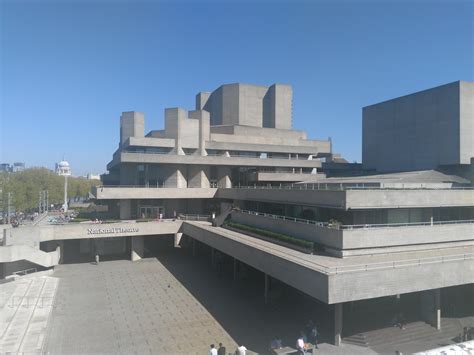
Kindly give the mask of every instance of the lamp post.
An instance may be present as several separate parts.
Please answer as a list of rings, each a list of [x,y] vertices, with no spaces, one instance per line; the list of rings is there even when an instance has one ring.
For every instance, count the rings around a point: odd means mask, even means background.
[[[64,182],[65,180],[64,187],[64,196],[63,211],[67,213],[68,207],[67,189],[68,183],[68,178],[71,174],[71,170],[68,162],[64,160],[56,164],[56,173],[61,176],[64,176]]]

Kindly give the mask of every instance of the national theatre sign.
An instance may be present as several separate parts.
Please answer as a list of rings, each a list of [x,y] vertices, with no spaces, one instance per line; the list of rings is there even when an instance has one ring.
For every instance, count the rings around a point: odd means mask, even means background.
[[[135,233],[139,232],[139,228],[133,227],[128,228],[124,227],[115,227],[113,228],[91,228],[87,229],[87,234],[90,235],[112,234],[127,233]]]

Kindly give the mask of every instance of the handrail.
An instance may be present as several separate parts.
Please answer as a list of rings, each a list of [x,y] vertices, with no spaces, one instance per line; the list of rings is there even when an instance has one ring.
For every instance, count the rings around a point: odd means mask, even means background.
[[[459,224],[473,224],[474,220],[459,220],[424,222],[393,223],[381,224],[367,224],[349,225],[345,225],[334,223],[324,222],[299,218],[265,213],[247,210],[240,210],[236,212],[246,213],[245,214],[262,216],[277,219],[285,220],[298,223],[309,224],[313,224],[317,226],[335,229],[349,230],[356,229],[384,228],[399,227],[426,226],[442,225]]]
[[[474,190],[474,187],[462,187],[458,186],[452,187],[429,187],[425,186],[421,187],[394,187],[372,186],[360,186],[364,184],[360,184],[357,187],[353,186],[336,186],[328,184],[298,184],[286,185],[280,184],[279,186],[269,185],[258,185],[235,185],[231,187],[223,187],[211,186],[208,188],[233,189],[248,189],[253,190],[257,189],[264,190],[306,190],[329,191],[367,190],[409,190],[407,191],[419,190]],[[148,185],[102,185],[94,186],[95,189],[108,188],[171,188],[175,189],[179,187],[172,187],[161,185]],[[181,189],[198,189],[196,188],[204,189],[201,187],[187,187]]]
[[[474,190],[474,187],[462,186],[449,186],[441,187],[419,186],[409,186],[393,187],[379,186],[380,183],[364,183],[352,184],[348,186],[344,184],[334,183],[297,183],[299,184],[261,185],[237,185],[230,187],[234,189],[251,189],[274,190],[309,190],[336,191],[359,190],[436,190]]]
[[[111,188],[145,188],[158,189],[156,188],[163,189],[178,189],[178,187],[172,187],[160,185],[149,184],[147,185],[102,185],[94,186],[94,188],[98,190],[102,189]],[[199,187],[192,187],[180,188],[184,190],[188,188],[191,189],[208,189],[213,188],[213,189],[217,188],[217,186],[213,187],[214,186],[211,186],[207,188]]]
[[[293,157],[295,156],[290,157],[280,156],[276,157],[268,156],[264,157],[260,155],[250,156],[252,155],[244,155],[232,154],[226,155],[224,151],[220,154],[216,153],[209,153],[202,156],[215,157],[228,157],[226,158],[233,157],[240,158],[265,159],[269,159],[292,160],[299,160],[316,161],[320,161],[319,158],[309,159],[309,157]],[[168,152],[150,152],[142,151],[136,152],[128,151],[124,150],[119,153],[136,154],[154,154],[165,155],[176,156],[177,154],[172,151]],[[192,156],[195,154],[186,154],[183,156]]]
[[[182,220],[201,221],[207,221],[210,219],[210,215],[191,214],[179,214],[178,217],[178,219]]]
[[[404,259],[396,261],[392,261],[373,263],[360,264],[348,265],[342,266],[330,267],[332,273],[338,274],[342,273],[364,271],[373,270],[394,269],[402,267],[411,266],[418,266],[436,263],[443,263],[453,261],[462,261],[472,259],[474,259],[474,253],[464,253],[462,254],[455,254],[443,256],[437,256],[413,259]]]
[[[31,273],[37,272],[37,268],[30,268],[28,269],[17,271],[11,273],[18,276],[23,276],[28,274]]]
[[[454,254],[443,256],[435,256],[406,259],[379,262],[363,263],[349,265],[331,266],[327,266],[319,263],[314,260],[310,260],[306,257],[298,257],[297,259],[299,263],[306,265],[309,267],[325,273],[329,275],[334,275],[353,272],[357,272],[375,270],[394,269],[411,266],[419,266],[438,263],[442,263],[456,261],[462,261],[474,259],[474,253],[463,253],[459,254]],[[230,231],[226,231],[223,233],[227,233]],[[289,254],[285,256],[288,258]]]

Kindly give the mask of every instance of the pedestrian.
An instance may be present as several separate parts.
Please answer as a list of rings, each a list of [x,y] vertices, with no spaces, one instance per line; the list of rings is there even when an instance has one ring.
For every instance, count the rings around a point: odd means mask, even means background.
[[[318,348],[318,337],[319,335],[318,330],[316,324],[313,324],[313,325],[309,332],[308,337],[308,341],[313,344],[314,344],[315,348]]]
[[[210,347],[209,355],[218,355],[217,349],[216,349],[214,344],[211,344]]]
[[[176,220],[177,216],[177,213],[175,209],[173,212],[173,220]]]
[[[96,265],[99,265],[99,255],[97,254],[96,253],[95,258]]]
[[[222,343],[219,343],[219,347],[217,353],[217,355],[226,355],[226,350],[225,345],[224,347]]]
[[[301,330],[300,335],[296,342],[296,347],[299,355],[304,355],[305,353],[305,349],[304,332],[302,331]]]
[[[163,213],[159,213],[159,220],[161,221],[163,217]]]
[[[239,355],[246,355],[247,348],[243,345],[240,345],[237,349],[236,354]]]

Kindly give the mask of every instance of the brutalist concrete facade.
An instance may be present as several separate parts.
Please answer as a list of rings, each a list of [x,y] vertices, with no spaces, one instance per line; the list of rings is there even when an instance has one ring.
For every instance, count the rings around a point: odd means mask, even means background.
[[[364,169],[375,169],[380,172],[434,169],[444,165],[470,164],[470,160],[474,155],[474,83],[463,81],[459,81],[397,98],[363,108],[363,143],[362,152]]]

